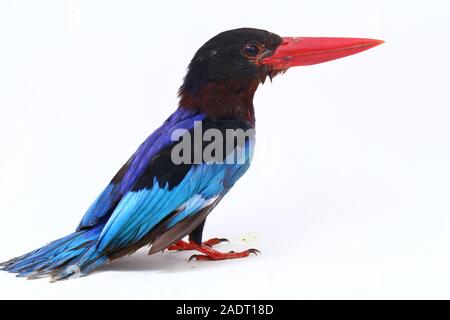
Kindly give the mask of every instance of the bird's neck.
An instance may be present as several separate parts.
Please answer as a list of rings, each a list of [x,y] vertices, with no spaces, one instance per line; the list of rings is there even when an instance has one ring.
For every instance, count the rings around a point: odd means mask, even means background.
[[[179,92],[180,100],[179,105],[186,109],[205,114],[214,119],[232,119],[247,120],[253,127],[255,124],[255,117],[253,103],[253,98],[260,81],[249,82],[239,81],[231,81],[229,80],[220,82],[216,81],[207,83],[202,86],[193,92],[182,87]]]

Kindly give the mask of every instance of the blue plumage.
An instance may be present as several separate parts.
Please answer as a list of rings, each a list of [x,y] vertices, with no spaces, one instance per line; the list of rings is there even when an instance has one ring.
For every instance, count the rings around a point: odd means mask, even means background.
[[[131,188],[141,176],[148,165],[149,161],[171,142],[170,137],[170,133],[177,129],[183,129],[190,130],[193,128],[195,121],[200,121],[205,118],[205,114],[197,114],[182,108],[178,108],[165,122],[163,125],[150,135],[127,162],[87,211],[79,225],[78,230],[95,225],[101,218],[111,213],[115,206]]]
[[[74,276],[86,274],[96,266],[103,264],[107,261],[107,257],[101,256],[97,251],[93,250],[95,241],[97,240],[102,228],[102,224],[92,229],[76,232],[60,239],[52,242],[41,248],[2,264],[5,271],[17,273],[19,277],[28,277],[33,278],[51,274],[56,281],[70,276]],[[67,266],[64,268],[60,267]]]
[[[50,275],[57,280],[84,275],[93,269],[113,259],[133,251],[146,244],[155,244],[151,252],[159,251],[184,237],[207,217],[195,221],[189,229],[177,231],[175,235],[168,240],[159,241],[160,237],[175,229],[179,223],[191,218],[206,208],[210,211],[222,198],[249,166],[253,140],[248,138],[245,142],[246,153],[237,153],[242,158],[236,163],[227,164],[226,157],[223,163],[212,164],[206,163],[177,166],[170,162],[170,151],[174,144],[171,140],[171,132],[176,129],[193,130],[194,126],[200,122],[208,127],[236,127],[236,122],[219,122],[210,119],[204,114],[192,112],[179,108],[172,116],[143,143],[86,212],[76,232],[53,242],[37,250],[2,264],[4,270],[16,273],[20,276],[35,277]]]

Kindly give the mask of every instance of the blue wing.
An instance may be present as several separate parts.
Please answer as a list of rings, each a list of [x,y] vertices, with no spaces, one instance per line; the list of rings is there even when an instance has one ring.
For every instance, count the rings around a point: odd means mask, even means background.
[[[124,196],[129,192],[131,188],[142,175],[151,159],[156,155],[164,148],[171,143],[170,134],[173,130],[182,128],[189,130],[193,128],[195,121],[200,121],[206,117],[201,114],[196,114],[179,107],[164,123],[164,124],[150,135],[121,169],[89,208],[82,219],[76,231],[94,226],[100,221],[106,221]]]
[[[138,188],[127,193],[115,209],[103,230],[98,242],[98,249],[109,252],[119,250],[139,242],[155,229],[163,223],[163,228],[159,228],[158,233],[150,240],[153,241],[179,224],[200,213],[206,208],[215,206],[249,167],[253,146],[253,139],[245,142],[244,152],[239,152],[235,163],[230,164],[226,161],[222,163],[192,165],[182,180],[171,189],[168,183],[161,185],[155,176],[150,188]],[[192,228],[187,228],[177,235],[178,240],[187,235]],[[172,243],[159,243],[158,247],[163,248]],[[178,174],[174,169],[171,174]]]
[[[151,253],[161,250],[190,233],[202,223],[208,214],[247,169],[250,162],[253,146],[253,137],[245,140],[244,149],[241,142],[236,145],[237,157],[236,161],[228,161],[231,155],[234,160],[235,153],[227,154],[224,163],[174,164],[171,160],[171,150],[176,144],[170,140],[173,130],[182,128],[192,131],[197,120],[211,128],[225,131],[229,128],[245,128],[247,124],[234,120],[212,120],[200,114],[191,113],[180,108],[157,130],[149,137],[116,175],[107,187],[85,214],[76,232],[29,253],[0,264],[0,269],[19,273],[19,276],[31,276],[36,277],[49,274],[56,280],[66,279],[80,273],[85,274],[106,262],[131,252],[146,244],[152,244]],[[245,152],[238,151],[243,148]]]

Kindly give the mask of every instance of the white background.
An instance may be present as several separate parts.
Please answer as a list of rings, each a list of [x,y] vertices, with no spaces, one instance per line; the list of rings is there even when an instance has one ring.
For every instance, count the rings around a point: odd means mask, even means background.
[[[190,253],[165,253],[147,257],[145,250],[103,268],[88,277],[52,284],[45,280],[28,281],[0,271],[0,298],[388,298],[450,298],[450,8],[446,1],[184,1],[1,1],[0,12],[0,260],[9,259],[73,231],[88,206],[135,149],[177,106],[176,93],[192,55],[207,39],[224,30],[246,26],[266,29],[284,36],[352,36],[384,39],[386,44],[354,56],[316,66],[294,69],[259,88],[255,100],[257,120],[257,149],[253,166],[208,219],[204,237],[229,237],[233,243],[220,246],[224,251],[257,247],[263,255],[234,261],[187,263]]]

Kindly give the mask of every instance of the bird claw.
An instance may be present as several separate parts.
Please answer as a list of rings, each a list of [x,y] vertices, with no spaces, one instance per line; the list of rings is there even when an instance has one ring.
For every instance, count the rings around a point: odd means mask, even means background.
[[[262,253],[258,250],[253,248],[246,250],[249,254],[254,254],[256,257],[259,253],[260,254]]]
[[[231,242],[228,239],[224,238],[213,238],[204,242],[203,244],[208,246],[211,247],[215,245],[222,244],[220,243],[227,242]]]
[[[180,241],[166,248],[169,251],[181,251],[192,250],[196,250],[196,247],[190,243],[180,240]],[[228,239],[224,238],[212,238],[202,243],[202,245],[204,245],[210,248],[211,248],[216,245],[218,245],[224,242],[230,242]]]
[[[240,252],[231,251],[227,253],[222,253],[217,251],[211,252],[207,254],[198,254],[192,255],[189,259],[189,263],[193,260],[200,261],[223,260],[241,258],[247,257],[252,254],[257,255],[262,253],[258,250],[253,248]]]

